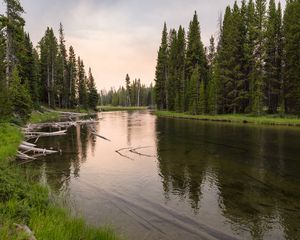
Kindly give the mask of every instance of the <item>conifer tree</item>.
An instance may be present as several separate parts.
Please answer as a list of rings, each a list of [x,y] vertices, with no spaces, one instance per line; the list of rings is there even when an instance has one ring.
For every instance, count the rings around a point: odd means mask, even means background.
[[[5,48],[6,54],[6,87],[8,88],[10,81],[12,71],[16,64],[16,56],[17,52],[16,45],[18,42],[16,38],[16,33],[20,34],[19,33],[20,28],[22,30],[25,23],[24,19],[22,17],[23,12],[24,14],[24,10],[21,5],[19,0],[3,0],[6,4],[6,16],[1,15],[1,21],[4,28],[5,26],[6,34],[6,50]]]
[[[281,65],[278,65],[279,58],[281,53],[279,52],[280,48],[281,36],[281,17],[277,17],[278,13],[276,7],[275,0],[270,0],[269,5],[268,18],[266,32],[266,52],[265,65],[266,91],[268,111],[270,113],[276,113],[279,103],[280,94],[281,90],[281,76],[280,71]]]
[[[56,87],[59,97],[59,99],[58,99],[60,107],[67,107],[68,104],[69,106],[68,99],[68,92],[69,88],[67,80],[67,49],[66,51],[64,32],[63,26],[60,22],[59,33],[58,56],[57,59],[57,80]]]
[[[219,97],[220,92],[219,85],[219,81],[218,83],[219,78],[217,68],[217,62],[215,45],[215,41],[213,36],[211,36],[210,41],[209,52],[208,57],[209,73],[208,77],[209,81],[206,94],[207,94],[207,112],[214,115],[218,113]]]
[[[256,0],[255,11],[255,27],[254,25],[255,32],[255,37],[254,60],[255,62],[251,81],[253,85],[252,108],[252,112],[258,115],[262,114],[265,100],[264,94],[265,82],[264,71],[265,47],[264,42],[265,38],[266,20],[266,0]]]
[[[131,85],[130,78],[128,74],[126,74],[125,83],[126,81],[126,89],[127,95],[126,93],[127,97],[126,97],[127,99],[126,106],[131,106],[131,100],[132,96]]]
[[[177,43],[177,61],[176,59],[177,67],[177,75],[175,99],[175,110],[178,112],[184,112],[185,110],[185,104],[184,102],[187,85],[186,86],[185,71],[185,55],[186,49],[185,32],[184,27],[183,29],[181,25],[178,30]]]
[[[88,83],[88,104],[90,108],[96,110],[98,105],[99,97],[96,87],[94,78],[92,74],[91,68],[89,68]]]
[[[67,80],[68,78],[68,105],[70,108],[74,108],[76,105],[76,88],[77,70],[76,56],[74,50],[74,49],[71,45],[69,49],[68,67],[68,72],[67,70],[68,75]]]
[[[186,104],[190,107],[196,104],[196,108],[192,110],[196,110],[195,115],[199,109],[199,95],[200,85],[201,81],[204,81],[206,85],[207,77],[207,62],[204,49],[203,43],[201,42],[200,29],[200,25],[198,19],[197,12],[195,12],[193,19],[190,23],[189,27],[187,47],[186,56],[186,63],[185,67],[186,71],[185,76],[187,80],[187,85],[189,90],[186,95]],[[191,79],[193,74],[195,78],[197,76],[200,78],[195,81],[195,79]],[[195,74],[194,72],[197,67],[199,73]]]
[[[43,96],[43,102],[47,103],[49,107],[56,107],[57,90],[55,85],[57,81],[56,79],[57,77],[57,57],[58,47],[57,40],[55,36],[52,28],[47,28],[45,35],[42,39],[39,44],[40,52],[41,70],[42,86],[41,96]]]
[[[177,33],[175,29],[170,30],[169,39],[169,49],[168,66],[167,90],[166,88],[167,95],[167,106],[168,110],[173,111],[175,110],[176,90],[176,87],[178,87],[178,66],[177,61],[178,57],[177,40]]]
[[[300,16],[300,0],[288,0],[284,14],[283,24],[284,44],[284,82],[285,80],[284,88],[285,108],[287,113],[300,113],[300,83],[299,79],[300,73],[300,50],[299,46],[300,38],[300,26],[299,22]]]
[[[167,38],[168,36],[166,22],[163,29],[161,44],[158,52],[157,65],[156,64],[155,83],[156,81],[155,87],[155,91],[157,108],[160,109],[166,109],[167,106],[166,91],[167,78],[168,78],[167,74],[168,70],[168,47]]]
[[[77,82],[78,96],[78,102],[81,107],[86,108],[88,107],[88,103],[87,88],[87,78],[85,73],[84,64],[82,60],[78,56],[78,64],[77,62],[78,70]]]

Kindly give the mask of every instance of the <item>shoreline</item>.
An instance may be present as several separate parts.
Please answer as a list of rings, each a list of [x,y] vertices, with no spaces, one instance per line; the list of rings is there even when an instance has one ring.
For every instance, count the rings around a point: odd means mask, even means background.
[[[7,123],[0,123],[0,239],[6,240],[13,239],[41,239],[64,239],[68,240],[77,239],[84,239],[115,240],[119,239],[111,228],[105,227],[94,227],[87,224],[83,218],[74,217],[68,208],[57,203],[50,198],[50,193],[47,187],[38,182],[35,174],[27,170],[25,171],[18,165],[15,159],[19,145],[23,140],[23,136],[20,127]],[[51,112],[39,113],[41,112],[33,112],[29,123],[35,123],[56,120],[60,118],[60,114]]]
[[[157,117],[171,118],[202,121],[211,122],[237,123],[244,124],[260,125],[279,126],[300,127],[300,118],[296,118],[295,116],[291,117],[282,118],[277,116],[272,115],[258,116],[245,115],[241,114],[215,115],[193,115],[184,113],[180,113],[167,111],[155,111],[153,112]]]
[[[115,106],[98,106],[97,108],[99,112],[105,112],[122,111],[131,111],[142,110],[146,110],[149,108],[145,106],[137,107],[131,107]]]

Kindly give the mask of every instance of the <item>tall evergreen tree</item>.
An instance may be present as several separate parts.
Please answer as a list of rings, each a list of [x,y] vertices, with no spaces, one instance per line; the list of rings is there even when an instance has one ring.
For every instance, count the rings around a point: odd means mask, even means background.
[[[52,28],[47,28],[45,35],[42,39],[39,44],[40,50],[41,72],[41,76],[43,85],[42,87],[41,96],[43,96],[43,102],[47,103],[49,107],[56,107],[57,90],[55,85],[57,81],[57,64],[56,64],[58,48],[58,44]]]
[[[156,64],[155,83],[156,81],[155,87],[155,91],[157,107],[159,109],[166,109],[167,105],[166,92],[167,77],[168,67],[168,47],[167,38],[168,36],[166,22],[163,29],[161,44],[158,52],[157,65]]]
[[[78,102],[81,107],[87,108],[88,107],[88,103],[87,86],[87,78],[85,73],[84,64],[82,60],[78,56],[78,64],[77,62],[78,69],[77,84],[78,98]]]
[[[17,51],[16,46],[18,43],[16,34],[20,34],[20,30],[24,31],[23,30],[23,27],[25,23],[24,19],[22,17],[23,12],[24,14],[24,10],[21,5],[19,0],[3,0],[6,4],[6,16],[1,16],[1,18],[2,26],[5,27],[6,31],[6,50],[5,48],[6,54],[6,87],[8,88],[13,69],[17,63],[17,59],[16,57]]]
[[[252,112],[258,115],[262,114],[265,100],[264,94],[265,84],[264,71],[265,47],[264,42],[265,44],[266,17],[266,0],[256,0],[255,11],[255,27],[254,25],[255,35],[254,59],[255,62],[251,81],[253,85],[252,108]]]
[[[62,107],[66,107],[69,105],[68,100],[68,96],[69,88],[67,78],[67,50],[65,45],[65,41],[63,25],[60,22],[59,33],[58,56],[57,59],[57,79],[56,86],[58,97],[59,106]]]
[[[185,57],[186,49],[185,32],[184,27],[183,29],[181,25],[178,30],[177,39],[177,61],[176,59],[177,67],[177,75],[175,99],[175,110],[179,112],[184,112],[185,108],[185,102],[184,102],[187,85],[186,86],[185,71]]]
[[[177,39],[177,33],[175,29],[170,30],[169,39],[169,52],[168,63],[167,86],[166,90],[167,94],[167,106],[168,110],[173,111],[175,110],[176,90],[177,85],[178,87],[178,66],[177,61],[178,53],[177,44],[178,46]]]
[[[288,0],[284,14],[283,24],[284,44],[284,82],[285,80],[284,88],[284,92],[285,106],[286,112],[291,113],[300,113],[300,83],[299,79],[300,73],[300,49],[299,45],[300,39],[300,25],[299,21],[300,17],[300,0]]]
[[[71,45],[69,49],[68,67],[68,78],[67,76],[68,82],[68,105],[70,108],[74,108],[76,105],[76,86],[77,72],[77,68],[76,57],[74,49]]]
[[[127,101],[126,106],[131,106],[131,100],[132,96],[131,85],[130,78],[128,74],[126,74],[125,83],[126,81],[126,89],[127,95],[126,93],[127,97],[126,95]]]
[[[206,85],[207,77],[207,62],[206,58],[203,44],[201,40],[200,31],[200,25],[198,19],[197,12],[195,12],[193,19],[190,23],[189,27],[187,47],[186,56],[186,73],[187,85],[189,90],[186,95],[186,105],[190,107],[195,105],[195,109],[192,110],[196,114],[199,109],[200,85],[201,81],[204,81]],[[194,77],[199,76],[199,80],[198,78],[196,82],[193,78],[192,80],[192,74]],[[194,73],[195,69],[198,69],[198,74]],[[197,99],[191,99],[195,97]]]
[[[88,104],[90,108],[96,110],[98,105],[99,97],[96,87],[94,78],[92,74],[91,68],[89,68],[88,83]]]
[[[279,101],[281,89],[281,76],[280,71],[281,65],[278,66],[278,61],[281,57],[279,52],[280,48],[281,36],[281,24],[280,17],[277,16],[278,14],[276,7],[275,0],[270,0],[269,6],[268,17],[266,32],[266,52],[265,65],[266,91],[268,111],[270,113],[275,113],[279,105]]]

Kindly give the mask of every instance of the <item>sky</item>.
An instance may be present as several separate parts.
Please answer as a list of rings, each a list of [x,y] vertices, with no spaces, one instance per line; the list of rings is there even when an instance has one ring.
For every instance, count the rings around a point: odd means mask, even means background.
[[[30,34],[31,38],[35,45],[43,36],[47,26],[52,27],[57,34],[60,21],[63,25],[68,46],[72,45],[77,53],[84,61],[86,68],[91,67],[95,78],[98,89],[108,89],[112,86],[116,88],[124,84],[126,73],[130,75],[131,79],[140,78],[142,82],[148,85],[154,81],[155,69],[157,54],[161,39],[161,34],[164,21],[169,28],[178,28],[180,24],[187,29],[189,22],[192,18],[194,11],[197,11],[201,27],[201,35],[203,43],[208,46],[210,35],[217,35],[218,23],[218,18],[228,4],[233,5],[234,0],[118,0],[24,0],[20,0],[25,11],[26,29]],[[0,8],[2,13],[4,9],[3,2]]]

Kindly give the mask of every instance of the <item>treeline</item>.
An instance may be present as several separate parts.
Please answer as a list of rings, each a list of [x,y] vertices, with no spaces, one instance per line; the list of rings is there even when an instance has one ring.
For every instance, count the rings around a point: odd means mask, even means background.
[[[101,105],[124,106],[128,107],[129,106],[154,106],[154,88],[151,83],[149,88],[145,86],[145,85],[141,83],[140,79],[135,79],[132,83],[128,74],[127,73],[125,80],[126,87],[121,87],[117,90],[112,88],[107,92],[104,90],[100,91]]]
[[[187,36],[184,29],[180,26],[178,30],[172,29],[168,31],[165,23],[163,30],[161,45],[158,52],[156,71],[155,99],[158,108],[181,112],[188,112],[192,114],[202,114],[251,113],[259,115],[266,113],[279,113],[300,114],[300,0],[288,0],[283,17],[280,3],[276,4],[274,0],[270,0],[268,4],[266,0],[247,1],[243,0],[239,6],[236,1],[233,7],[228,6],[225,11],[224,18],[220,17],[219,24],[220,28],[217,44],[215,38],[211,36],[209,48],[205,48],[201,40],[200,27],[196,11],[190,24]]]
[[[60,24],[59,35],[58,39],[54,34],[53,29],[48,27],[43,38],[39,42],[37,48],[33,47],[29,34],[24,31],[25,22],[22,16],[24,10],[18,0],[4,0],[6,7],[6,14],[0,15],[0,118],[6,118],[15,115],[25,118],[30,114],[33,108],[37,108],[42,104],[52,108],[58,107],[63,108],[73,108],[77,107],[90,108],[96,108],[99,96],[95,84],[91,69],[86,73],[83,61],[80,57],[76,57],[74,50],[72,46],[67,50],[65,42],[64,32],[62,24]]]

